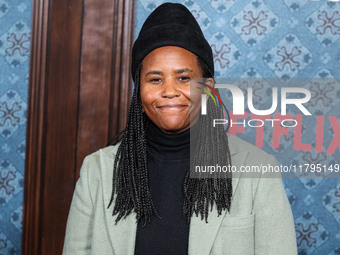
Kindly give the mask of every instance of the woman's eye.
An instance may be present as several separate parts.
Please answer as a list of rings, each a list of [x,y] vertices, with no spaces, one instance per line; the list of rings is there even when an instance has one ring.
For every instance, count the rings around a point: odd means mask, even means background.
[[[159,78],[152,78],[150,81],[150,82],[155,83],[157,83],[161,81],[161,79]]]
[[[186,82],[190,81],[190,77],[184,76],[180,77],[179,80],[183,82]]]

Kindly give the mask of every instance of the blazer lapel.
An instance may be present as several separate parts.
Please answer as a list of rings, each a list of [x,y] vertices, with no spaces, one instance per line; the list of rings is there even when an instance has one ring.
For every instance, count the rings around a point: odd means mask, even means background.
[[[106,228],[108,232],[111,241],[111,245],[113,249],[115,255],[122,255],[120,254],[129,255],[133,255],[134,253],[136,233],[137,228],[136,217],[136,213],[133,212],[124,219],[122,219],[114,226],[116,216],[112,217],[112,212],[113,208],[111,206],[109,209],[105,207],[105,219],[107,227]],[[112,171],[102,171],[103,187],[103,191],[107,190],[111,191],[112,187]],[[102,169],[111,169],[113,165],[113,159],[110,157],[109,159],[106,155],[102,154],[101,161]],[[102,205],[106,207],[109,203],[111,196],[111,192],[103,192],[104,196],[104,205]],[[114,200],[113,204],[116,202]]]
[[[204,219],[202,221],[200,216],[193,215],[191,219],[189,235],[189,255],[209,255],[221,224],[224,217],[228,212],[224,210],[219,217],[216,210],[212,210],[214,211],[209,212],[208,219],[208,223],[206,223]],[[248,153],[241,153],[237,152],[232,144],[230,144],[230,150],[232,158],[232,165],[239,169],[241,165],[245,162]],[[233,172],[232,186],[234,194],[238,184],[239,178],[239,174],[234,174]]]

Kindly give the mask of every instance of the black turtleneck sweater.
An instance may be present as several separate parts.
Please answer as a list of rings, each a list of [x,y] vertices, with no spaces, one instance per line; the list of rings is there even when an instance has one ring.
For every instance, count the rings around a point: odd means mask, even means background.
[[[190,129],[178,134],[167,134],[161,131],[155,124],[148,120],[147,127],[147,149],[149,181],[150,190],[153,202],[156,210],[161,219],[157,218],[155,214],[143,229],[144,220],[140,221],[137,226],[137,230],[135,248],[135,255],[188,255],[188,249],[189,226],[186,215],[183,214],[184,191],[184,179],[190,165]],[[191,132],[198,129],[197,123],[191,127]],[[195,138],[192,134],[192,147],[196,141],[196,131]]]

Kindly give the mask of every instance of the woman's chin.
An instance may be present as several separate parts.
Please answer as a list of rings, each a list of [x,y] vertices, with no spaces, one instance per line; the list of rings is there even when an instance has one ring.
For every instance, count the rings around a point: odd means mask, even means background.
[[[173,134],[182,132],[184,131],[190,127],[190,125],[186,125],[186,123],[183,123],[183,120],[179,121],[171,121],[161,122],[157,125],[163,132],[168,133],[173,133]]]

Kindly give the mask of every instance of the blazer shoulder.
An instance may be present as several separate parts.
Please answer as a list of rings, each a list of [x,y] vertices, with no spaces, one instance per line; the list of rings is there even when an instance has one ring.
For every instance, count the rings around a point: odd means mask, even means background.
[[[106,160],[114,160],[118,149],[120,144],[120,143],[115,144],[117,145],[111,145],[100,149],[86,156],[84,161],[87,161],[92,162],[100,160],[102,158]]]
[[[231,155],[239,154],[240,153],[244,154],[248,154],[248,157],[255,158],[257,158],[257,160],[263,159],[267,159],[269,157],[273,157],[272,155],[244,140],[233,135],[228,134],[228,138]]]
[[[112,172],[114,160],[119,146],[119,144],[108,146],[106,147],[98,150],[86,156],[83,162],[82,167],[80,174],[81,176],[83,172],[87,172],[88,178],[95,177],[99,175],[105,175],[105,176]]]
[[[117,153],[118,147],[119,149],[120,142],[118,143],[117,144],[108,146],[99,150],[99,152],[101,152],[106,156],[112,159],[114,159]]]
[[[228,137],[230,150],[231,154],[231,163],[241,172],[233,174],[235,177],[239,176],[247,177],[253,181],[257,182],[259,178],[267,177],[272,178],[281,178],[281,173],[275,169],[275,171],[268,171],[268,169],[273,169],[272,167],[278,166],[278,161],[274,156],[255,146],[235,136],[229,135]]]

